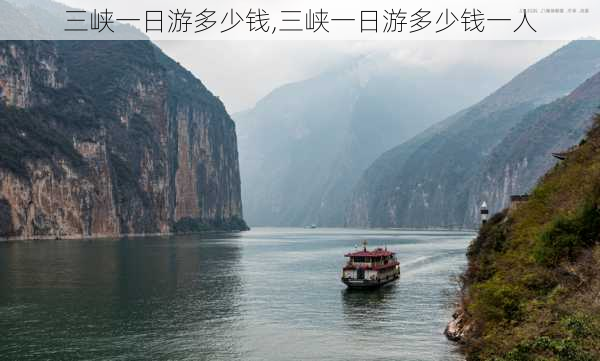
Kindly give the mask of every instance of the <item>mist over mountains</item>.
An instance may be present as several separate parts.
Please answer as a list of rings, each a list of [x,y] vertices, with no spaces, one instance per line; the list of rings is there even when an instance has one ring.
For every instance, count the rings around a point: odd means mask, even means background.
[[[363,175],[354,192],[346,217],[346,224],[352,226],[386,227],[407,226],[473,226],[477,221],[477,210],[482,200],[491,201],[493,212],[505,206],[509,196],[515,192],[526,193],[540,176],[554,164],[550,151],[575,145],[583,135],[587,121],[599,105],[593,81],[584,85],[568,97],[546,106],[545,105],[568,94],[600,70],[600,41],[576,41],[565,46],[528,68],[507,84],[476,105],[458,113],[425,132],[382,155]]]
[[[447,226],[473,226],[477,219],[478,206],[485,199],[494,211],[505,207],[511,194],[526,193],[555,162],[550,153],[568,148],[581,139],[598,105],[596,72],[600,71],[600,47],[597,41],[576,41],[567,45],[526,69],[507,83],[506,76],[490,65],[489,56],[481,61],[423,64],[417,55],[411,62],[400,62],[391,55],[387,57],[359,56],[308,79],[278,87],[248,110],[234,115],[238,135],[242,194],[246,218],[251,225],[291,226],[412,227]],[[0,30],[12,31],[16,38],[64,33],[64,26],[56,16],[68,8],[51,1],[0,1],[0,11],[12,14],[8,23],[0,24]],[[145,36],[127,25],[116,24],[121,32],[133,31],[142,40]],[[136,60],[131,53],[129,58],[117,59],[125,64]],[[233,146],[231,150],[232,170],[236,162]],[[510,47],[506,46],[506,62],[511,60]],[[233,136],[220,137],[233,145]],[[224,108],[220,110],[224,119],[228,117]],[[501,49],[507,44],[493,44]],[[178,69],[180,64],[169,64]]]
[[[238,129],[245,218],[253,225],[298,226],[311,225],[344,226],[344,211],[352,191],[361,174],[381,153],[418,133],[445,116],[478,101],[500,83],[501,75],[489,71],[485,66],[458,64],[435,70],[420,66],[399,65],[391,61],[383,62],[365,58],[358,58],[313,78],[278,88],[259,102],[253,109],[233,115]]]
[[[238,125],[243,196],[246,217],[253,225],[300,226],[304,225],[367,227],[470,227],[476,224],[479,204],[485,199],[495,211],[505,207],[511,194],[527,192],[554,163],[550,153],[576,144],[582,137],[597,106],[593,82],[581,85],[600,70],[600,44],[596,41],[575,41],[559,49],[526,69],[502,86],[497,77],[483,66],[467,65],[449,67],[435,72],[418,66],[381,65],[360,59],[308,80],[280,87],[263,99],[251,110],[233,115]]]

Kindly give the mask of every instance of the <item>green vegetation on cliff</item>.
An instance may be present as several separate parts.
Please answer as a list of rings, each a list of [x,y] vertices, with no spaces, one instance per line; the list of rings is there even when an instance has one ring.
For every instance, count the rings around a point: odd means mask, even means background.
[[[201,231],[205,229],[246,229],[242,214],[239,168],[235,125],[221,101],[188,71],[170,59],[149,41],[1,41],[0,46],[0,206],[0,237],[34,238],[118,236],[122,234],[146,234]],[[196,222],[185,222],[192,217]]]
[[[469,266],[463,277],[464,336],[462,342],[468,360],[600,360],[600,115],[595,122],[586,139],[569,153],[566,160],[558,164],[542,179],[531,195],[529,201],[513,209],[497,214],[484,226],[468,250]]]

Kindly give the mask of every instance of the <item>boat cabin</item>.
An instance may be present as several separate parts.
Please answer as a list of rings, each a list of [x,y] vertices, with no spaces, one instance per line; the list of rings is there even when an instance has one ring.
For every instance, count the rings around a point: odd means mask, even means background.
[[[373,250],[367,250],[366,246],[360,251],[349,253],[344,256],[349,259],[343,269],[342,280],[347,284],[356,282],[365,283],[365,282],[378,284],[386,282],[397,278],[399,274],[399,263],[395,257],[395,253],[381,248],[377,248]]]

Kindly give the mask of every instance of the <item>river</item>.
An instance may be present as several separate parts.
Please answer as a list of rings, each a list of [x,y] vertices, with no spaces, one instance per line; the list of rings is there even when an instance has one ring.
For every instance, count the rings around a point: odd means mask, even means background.
[[[453,361],[463,359],[441,333],[452,314],[448,294],[454,289],[450,278],[464,268],[466,248],[474,235],[468,232],[323,229],[258,228],[244,233],[108,240],[0,242],[0,360],[142,360],[336,360]],[[365,238],[371,246],[385,246],[396,252],[401,263],[401,279],[393,285],[374,291],[348,291],[339,280],[345,253],[354,249]]]

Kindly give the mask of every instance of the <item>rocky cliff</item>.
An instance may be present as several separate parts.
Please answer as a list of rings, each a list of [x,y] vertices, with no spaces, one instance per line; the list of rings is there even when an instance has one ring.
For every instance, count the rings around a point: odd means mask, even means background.
[[[508,204],[511,195],[529,193],[540,178],[559,161],[550,154],[562,152],[579,143],[591,125],[593,116],[598,112],[600,105],[600,72],[578,87],[572,93],[549,104],[538,108],[526,115],[494,149],[488,158],[480,175],[472,180],[472,191],[469,197],[470,210],[466,220],[477,218],[479,211],[477,205],[484,199],[493,211],[499,211]]]
[[[121,234],[144,234],[189,231],[211,228],[243,229],[238,160],[235,126],[219,100],[188,72],[163,54],[158,48],[146,41],[30,42],[0,42],[0,124],[3,130],[0,139],[0,236],[22,238],[115,236]]]
[[[575,144],[583,134],[585,120],[589,120],[591,103],[582,100],[577,106],[569,105],[576,95],[550,107],[538,108],[570,93],[600,69],[600,41],[577,41],[569,44],[525,70],[511,81],[479,103],[447,119],[405,143],[385,153],[369,167],[356,187],[346,215],[346,224],[352,226],[388,227],[393,226],[473,226],[477,223],[476,213],[478,205],[489,196],[493,195],[494,211],[506,205],[507,197],[512,191],[529,189],[537,177],[553,165],[549,154],[539,154],[534,158],[527,158],[527,164],[514,165],[523,170],[518,180],[505,174],[506,164],[525,160],[519,152],[509,154],[504,152],[515,142],[524,142],[531,137],[537,138],[536,143],[543,144],[547,142],[552,145],[547,150]],[[581,113],[570,121],[563,122],[559,113],[552,131],[539,120],[541,113],[560,110],[566,112],[564,106],[571,106],[573,112]],[[518,185],[510,189],[504,187],[512,182]],[[524,134],[519,133],[525,128],[532,130]],[[550,133],[559,133],[558,138]]]

